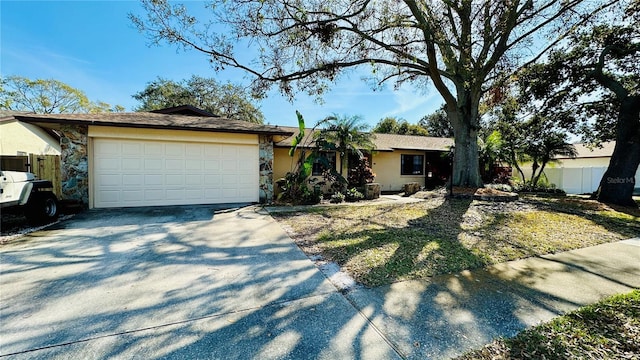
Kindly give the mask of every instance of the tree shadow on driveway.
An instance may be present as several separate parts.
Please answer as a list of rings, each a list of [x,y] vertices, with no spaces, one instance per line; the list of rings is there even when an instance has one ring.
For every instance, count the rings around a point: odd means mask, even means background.
[[[334,358],[367,357],[393,358],[397,355],[363,317],[343,298],[270,217],[249,207],[229,212],[204,206],[145,209],[129,209],[90,211],[51,229],[31,234],[17,243],[3,246],[0,250],[0,280],[2,303],[0,310],[0,355],[18,358],[221,358],[318,357]]]

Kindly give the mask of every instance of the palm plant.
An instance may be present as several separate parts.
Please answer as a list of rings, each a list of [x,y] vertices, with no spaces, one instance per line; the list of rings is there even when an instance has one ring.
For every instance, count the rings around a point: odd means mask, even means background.
[[[286,200],[295,203],[316,203],[320,201],[320,194],[315,192],[311,192],[308,186],[313,180],[309,178],[312,174],[313,165],[316,160],[323,160],[318,155],[317,150],[314,150],[307,156],[307,150],[310,146],[311,137],[306,137],[306,128],[304,119],[301,113],[297,111],[296,112],[298,122],[299,132],[293,140],[288,154],[292,159],[292,169],[282,178],[276,181],[281,191],[278,196],[278,200]],[[310,130],[311,134],[316,132],[316,127],[324,123],[320,122]],[[297,151],[298,155],[297,159],[294,159]]]
[[[375,146],[373,142],[373,135],[368,132],[369,126],[363,122],[362,116],[340,116],[334,115],[325,119],[329,125],[320,132],[319,136],[316,140],[316,144],[320,144],[327,149],[334,150],[339,154],[340,160],[340,167],[339,172],[342,177],[344,173],[344,169],[349,169],[348,159],[350,154],[356,154],[360,159],[364,156],[361,150],[372,150]]]
[[[493,114],[496,119],[487,127],[498,131],[487,135],[487,152],[495,151],[495,154],[517,170],[522,180],[523,184],[527,183],[524,173],[519,164],[531,161],[533,170],[528,184],[535,189],[546,166],[554,161],[559,156],[576,157],[577,153],[574,146],[568,142],[568,135],[566,131],[558,126],[562,119],[546,117],[536,113],[534,108],[531,115],[524,112],[522,101],[527,101],[521,97],[509,96],[503,100],[500,106],[496,108]]]
[[[530,137],[529,143],[524,147],[524,153],[532,160],[532,165],[531,186],[535,188],[547,164],[554,162],[556,157],[561,156],[574,157],[578,155],[574,145],[568,143],[568,138],[567,133],[556,129],[550,125],[548,119],[546,119],[535,116],[529,124],[530,131],[529,135],[535,135]]]
[[[485,136],[478,136],[478,142],[480,159],[481,169],[481,173],[485,178],[486,181],[491,181],[493,177],[493,168],[496,163],[502,159],[502,150],[503,146],[501,133],[497,130],[493,130]]]

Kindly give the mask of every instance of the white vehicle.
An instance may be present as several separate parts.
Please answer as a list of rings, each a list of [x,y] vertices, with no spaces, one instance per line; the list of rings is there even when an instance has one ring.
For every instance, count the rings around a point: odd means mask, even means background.
[[[50,180],[37,180],[34,174],[26,172],[6,171],[0,171],[0,208],[4,209],[15,209],[24,211],[24,214],[30,222],[39,223],[54,221],[58,215],[58,205],[57,200],[54,194],[51,190],[53,186]]]

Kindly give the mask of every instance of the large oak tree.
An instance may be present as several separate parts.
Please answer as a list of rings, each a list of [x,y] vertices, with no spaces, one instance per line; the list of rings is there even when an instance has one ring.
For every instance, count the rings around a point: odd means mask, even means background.
[[[243,69],[255,77],[254,88],[257,95],[264,95],[273,83],[278,83],[282,92],[292,96],[298,91],[320,95],[347,70],[359,67],[369,67],[374,84],[411,82],[422,89],[432,84],[445,101],[448,118],[454,129],[456,151],[454,163],[453,185],[481,186],[478,156],[479,104],[483,94],[523,61],[544,50],[545,45],[535,42],[541,31],[563,24],[553,36],[562,36],[564,31],[582,22],[598,9],[604,8],[617,1],[569,0],[422,0],[239,0],[209,3],[210,14],[191,15],[185,6],[171,4],[165,0],[141,0],[146,12],[146,17],[130,16],[135,24],[155,43],[165,42],[200,51],[208,55],[213,67],[218,70],[230,67]],[[255,58],[245,60],[241,49],[249,46],[255,49]]]

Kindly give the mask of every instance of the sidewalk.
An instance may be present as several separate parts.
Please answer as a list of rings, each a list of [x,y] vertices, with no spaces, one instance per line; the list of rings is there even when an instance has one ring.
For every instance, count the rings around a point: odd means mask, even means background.
[[[377,328],[390,342],[402,356],[411,359],[443,359],[457,356],[469,350],[481,347],[499,336],[510,337],[527,328],[579,307],[596,302],[611,295],[628,292],[640,287],[640,238],[639,238],[556,254],[499,264],[483,270],[467,271],[459,274],[436,277],[429,281],[405,281],[373,289],[357,288],[347,293],[347,297]]]

